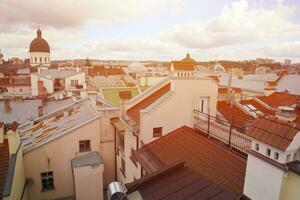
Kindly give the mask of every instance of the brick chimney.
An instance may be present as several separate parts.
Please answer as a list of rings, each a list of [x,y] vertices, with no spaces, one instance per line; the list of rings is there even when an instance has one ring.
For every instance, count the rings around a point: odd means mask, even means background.
[[[39,105],[41,106],[38,106],[38,117],[44,116],[43,115],[43,105]]]
[[[9,113],[11,110],[9,99],[4,99],[3,101],[4,111],[5,113]]]

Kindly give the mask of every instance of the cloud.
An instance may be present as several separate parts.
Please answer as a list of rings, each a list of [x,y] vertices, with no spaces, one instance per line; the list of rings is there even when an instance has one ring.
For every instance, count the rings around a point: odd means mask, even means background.
[[[188,48],[196,48],[200,49],[221,47],[230,45],[249,44],[256,42],[268,41],[268,42],[290,36],[300,36],[300,25],[293,22],[292,19],[295,16],[296,8],[291,6],[283,6],[281,2],[274,10],[260,9],[249,9],[248,2],[244,0],[238,2],[234,2],[229,5],[224,6],[224,7],[219,15],[207,21],[196,21],[186,24],[176,26],[161,34],[162,38],[176,42]]]
[[[124,1],[114,0],[85,0],[79,1],[75,0],[28,0],[24,1],[14,0],[1,0],[0,5],[0,32],[10,32],[18,29],[22,25],[35,26],[40,25],[53,27],[58,29],[72,27],[78,28],[90,22],[105,23],[120,22],[137,19],[139,17],[151,14],[156,13],[167,6],[172,7],[176,12],[176,10],[180,4],[181,0],[128,0]]]

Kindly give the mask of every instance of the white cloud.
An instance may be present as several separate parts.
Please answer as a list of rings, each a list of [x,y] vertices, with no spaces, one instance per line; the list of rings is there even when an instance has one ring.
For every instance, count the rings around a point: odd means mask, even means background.
[[[254,42],[269,41],[268,42],[290,36],[300,36],[300,25],[295,23],[291,20],[296,11],[295,7],[279,5],[274,10],[256,9],[251,10],[248,6],[248,1],[242,0],[241,1],[233,3],[224,7],[219,15],[207,21],[197,21],[182,25],[177,26],[161,34],[162,37],[166,40],[170,40],[178,43],[188,48],[197,48],[201,49],[219,47],[230,45],[246,44],[250,44]]]
[[[120,22],[137,19],[139,17],[151,14],[156,13],[167,6],[176,11],[182,0],[126,0],[122,1],[118,0],[53,0],[28,0],[24,1],[16,0],[1,0],[0,5],[0,31],[13,31],[18,29],[20,25],[36,26],[39,24],[45,26],[51,26],[59,29],[69,27],[79,27],[89,22],[98,22],[103,23]]]

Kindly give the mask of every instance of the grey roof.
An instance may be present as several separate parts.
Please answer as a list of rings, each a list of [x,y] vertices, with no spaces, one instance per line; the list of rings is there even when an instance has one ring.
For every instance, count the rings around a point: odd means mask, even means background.
[[[92,103],[88,99],[84,99],[69,106],[64,107],[56,111],[35,120],[30,123],[25,124],[19,128],[21,139],[23,146],[23,153],[26,153],[47,143],[75,130],[99,117],[99,116]]]
[[[85,166],[89,166],[98,165],[103,163],[98,152],[97,151],[93,151],[93,152],[88,153],[81,156],[76,157],[72,159],[71,164],[72,162],[72,168],[76,168]]]
[[[64,79],[64,78],[73,76],[79,74],[84,73],[82,72],[78,72],[75,70],[66,69],[66,70],[49,69],[43,69],[39,72],[41,73],[35,73],[36,75],[45,77],[49,79]]]
[[[10,101],[10,103],[11,111],[8,113],[4,112],[4,108],[3,103],[4,102],[0,101],[0,122],[9,123],[11,123],[15,121],[21,124],[28,122],[37,118],[38,118],[38,108],[41,104],[41,100],[39,99],[30,99],[32,100],[14,101]],[[52,112],[64,107],[72,104],[73,102],[74,101],[70,98],[66,98],[68,99],[60,100],[46,101],[46,103],[44,109],[44,115],[45,115]]]

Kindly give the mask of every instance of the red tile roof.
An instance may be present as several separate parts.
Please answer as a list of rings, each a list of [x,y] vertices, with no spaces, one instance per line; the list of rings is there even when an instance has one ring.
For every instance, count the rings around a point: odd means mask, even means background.
[[[171,64],[171,66],[172,64],[175,70],[186,71],[195,71],[196,69],[195,64],[194,62],[182,61],[172,61]]]
[[[290,106],[294,104],[295,104],[300,101],[300,96],[284,92],[275,92],[268,96],[264,96],[256,97],[259,99],[270,106],[276,108],[280,106]]]
[[[95,76],[97,75],[101,76],[118,75],[126,75],[126,74],[122,68],[112,67],[107,68],[103,66],[96,66],[88,70],[88,74],[91,76]]]
[[[0,199],[2,199],[2,194],[4,187],[7,173],[8,169],[9,161],[9,150],[8,141],[6,140],[4,140],[4,143],[0,143]]]
[[[218,90],[218,94],[227,94],[228,92],[228,88],[226,87],[219,87]],[[232,88],[233,92],[236,93],[241,93],[242,92],[241,88]]]
[[[299,130],[285,123],[273,120],[259,117],[257,117],[254,121],[252,125],[250,126],[246,132],[247,135],[255,139],[270,145],[281,150],[285,151],[292,141],[295,136]]]
[[[187,166],[195,171],[199,174],[205,176],[212,181],[226,189],[234,192],[238,194],[242,194],[243,190],[246,167],[246,160],[240,157],[229,150],[216,144],[202,136],[193,129],[186,126],[184,126],[164,136],[157,140],[146,145],[135,153],[136,158],[147,172],[147,173],[151,173],[163,166],[173,163],[176,161],[181,160],[186,162]]]
[[[243,128],[246,123],[246,122],[251,121],[254,119],[251,115],[247,114],[234,104],[232,106],[225,101],[218,101],[217,105],[217,109],[223,116],[226,120],[235,126],[240,127],[238,128]]]
[[[217,82],[219,83],[220,81],[219,77],[217,76],[208,76]]]
[[[140,119],[140,113],[139,111],[146,108],[161,97],[169,91],[171,90],[171,85],[172,84],[168,83],[153,93],[149,96],[144,99],[129,109],[127,111],[128,116],[130,116],[135,122],[139,123]]]
[[[193,200],[191,199],[200,200],[217,200],[224,199],[228,200],[232,199],[237,199],[237,195],[220,187],[204,176],[197,173],[193,170],[185,166],[185,164],[183,161],[179,161],[163,167],[157,171],[138,180],[128,184],[126,184],[127,191],[127,195],[133,192],[138,191],[144,200],[157,200],[161,199],[168,200],[181,200],[186,199]]]
[[[275,81],[268,81],[265,83],[269,86],[273,86],[271,87],[277,86],[277,82]]]
[[[275,111],[268,109],[253,99],[248,99],[250,100],[243,100],[239,102],[240,104],[245,105],[249,104],[253,106],[258,110],[265,114],[266,115],[275,115]]]
[[[132,94],[131,91],[119,91],[119,97],[123,100],[128,100],[132,98]]]

